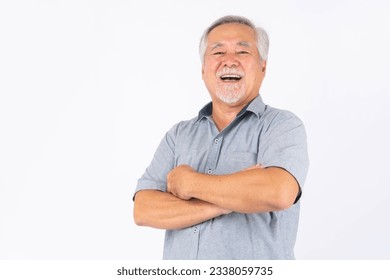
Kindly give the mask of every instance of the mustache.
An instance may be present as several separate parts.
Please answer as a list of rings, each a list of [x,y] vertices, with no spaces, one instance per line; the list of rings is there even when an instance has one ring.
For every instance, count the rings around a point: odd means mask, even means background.
[[[220,77],[224,75],[234,74],[235,75],[243,76],[245,75],[244,71],[235,67],[225,67],[216,72],[216,76]]]

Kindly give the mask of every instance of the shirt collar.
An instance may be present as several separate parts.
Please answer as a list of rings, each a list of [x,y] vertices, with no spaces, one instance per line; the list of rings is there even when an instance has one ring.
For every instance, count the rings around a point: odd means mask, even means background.
[[[239,112],[237,116],[240,116],[246,112],[250,112],[254,113],[259,119],[263,113],[264,113],[266,105],[264,103],[260,95],[258,95],[250,102]],[[212,113],[212,102],[210,102],[204,106],[199,112],[198,116],[197,121],[201,119],[209,117]]]

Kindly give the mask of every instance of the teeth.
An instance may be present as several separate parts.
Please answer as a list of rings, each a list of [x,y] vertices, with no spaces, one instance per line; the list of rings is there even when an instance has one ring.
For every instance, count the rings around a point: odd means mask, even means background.
[[[225,75],[221,75],[220,78],[224,81],[228,80],[229,81],[237,81],[241,79],[241,76],[236,74],[227,74]]]
[[[236,79],[242,78],[240,77],[242,76],[233,74],[229,74],[227,75],[222,75],[221,78],[238,78]]]

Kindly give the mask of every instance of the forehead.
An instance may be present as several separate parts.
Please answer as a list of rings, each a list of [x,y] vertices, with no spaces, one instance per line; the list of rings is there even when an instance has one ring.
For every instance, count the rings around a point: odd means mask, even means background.
[[[250,27],[246,25],[242,24],[232,23],[224,24],[219,26],[215,28],[208,34],[207,39],[208,46],[219,44],[224,44],[233,43],[235,44],[239,42],[247,42],[254,45],[256,44],[256,35],[254,30]]]

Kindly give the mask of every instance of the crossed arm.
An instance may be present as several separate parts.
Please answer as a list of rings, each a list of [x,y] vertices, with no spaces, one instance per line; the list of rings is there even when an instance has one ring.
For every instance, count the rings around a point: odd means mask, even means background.
[[[136,194],[134,206],[134,219],[137,225],[166,229],[179,229],[194,225],[218,216],[232,212],[251,213],[275,211],[287,209],[293,204],[299,190],[298,184],[294,177],[284,169],[276,167],[263,168],[259,166],[255,166],[236,173],[225,175],[210,175],[199,173],[187,165],[180,165],[167,174],[167,193],[154,190],[142,190]]]

